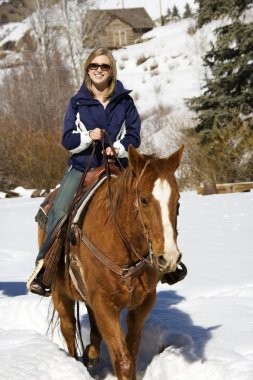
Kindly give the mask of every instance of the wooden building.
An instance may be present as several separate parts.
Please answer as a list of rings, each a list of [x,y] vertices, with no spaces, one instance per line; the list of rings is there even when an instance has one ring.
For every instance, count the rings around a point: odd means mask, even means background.
[[[94,34],[92,38],[89,39],[88,45],[94,45],[96,39],[96,45],[104,46],[108,48],[118,48],[125,45],[133,44],[145,33],[153,29],[154,23],[144,8],[128,8],[126,9],[93,10],[88,11],[85,18],[86,27],[90,35]]]

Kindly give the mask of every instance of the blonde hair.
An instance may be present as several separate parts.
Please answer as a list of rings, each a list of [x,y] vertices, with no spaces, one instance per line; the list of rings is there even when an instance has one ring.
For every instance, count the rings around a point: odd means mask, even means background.
[[[89,91],[94,95],[92,89],[92,82],[89,75],[88,76],[89,65],[93,60],[94,58],[98,56],[105,55],[109,58],[110,62],[111,70],[111,75],[109,78],[108,85],[105,98],[104,100],[108,100],[112,95],[114,92],[116,87],[117,75],[116,62],[112,54],[108,49],[100,47],[91,52],[86,61],[84,65],[84,82],[86,85]]]

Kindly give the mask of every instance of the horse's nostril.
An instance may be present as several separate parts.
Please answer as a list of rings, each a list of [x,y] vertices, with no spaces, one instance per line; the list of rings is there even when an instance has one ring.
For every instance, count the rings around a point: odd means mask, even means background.
[[[158,257],[158,261],[159,265],[164,266],[166,265],[166,261],[163,256],[164,255],[162,255]]]
[[[181,261],[182,255],[180,252],[177,262],[178,263]]]

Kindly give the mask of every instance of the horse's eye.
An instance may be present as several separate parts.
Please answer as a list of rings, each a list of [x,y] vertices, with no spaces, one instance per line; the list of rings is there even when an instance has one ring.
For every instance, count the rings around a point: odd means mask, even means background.
[[[142,197],[139,199],[141,200],[141,204],[145,206],[149,205],[148,204],[148,200],[146,198]]]
[[[177,215],[179,215],[179,213],[180,203],[178,201],[177,206]]]

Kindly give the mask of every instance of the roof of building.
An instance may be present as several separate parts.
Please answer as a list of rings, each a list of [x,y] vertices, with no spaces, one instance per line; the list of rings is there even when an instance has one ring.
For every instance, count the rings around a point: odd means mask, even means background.
[[[116,18],[120,19],[131,26],[136,29],[151,29],[154,27],[154,23],[148,14],[144,7],[138,8],[113,9],[90,10],[89,9],[87,16],[96,17],[98,20],[102,15],[106,16],[109,24],[112,21]]]

